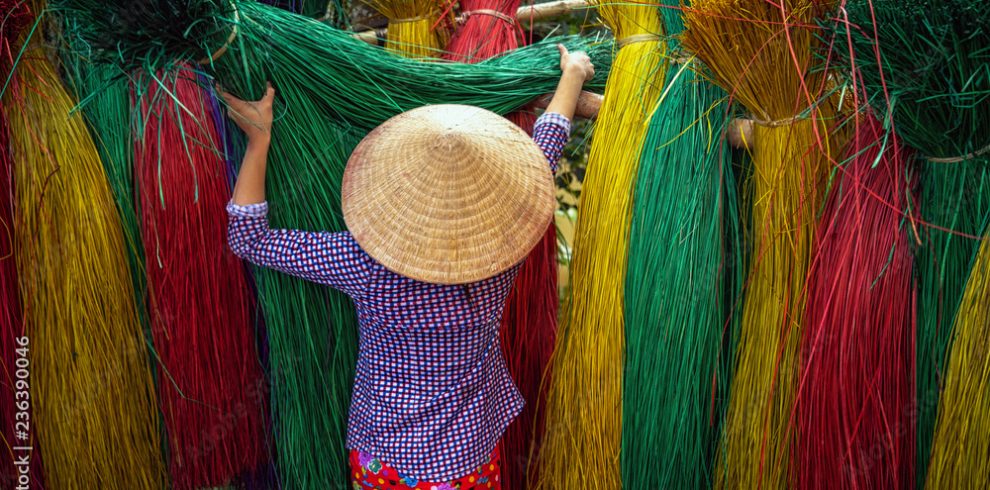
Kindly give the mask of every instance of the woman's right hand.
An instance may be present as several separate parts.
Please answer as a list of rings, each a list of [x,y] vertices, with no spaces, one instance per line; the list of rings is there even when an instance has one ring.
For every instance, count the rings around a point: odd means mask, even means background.
[[[560,64],[562,73],[567,74],[573,74],[585,82],[591,80],[595,74],[595,70],[588,54],[582,51],[569,52],[563,44],[558,44],[557,46],[560,53]]]
[[[228,106],[228,115],[245,134],[250,142],[270,141],[273,118],[273,103],[276,92],[269,81],[264,97],[257,101],[244,101],[222,90],[219,91]]]

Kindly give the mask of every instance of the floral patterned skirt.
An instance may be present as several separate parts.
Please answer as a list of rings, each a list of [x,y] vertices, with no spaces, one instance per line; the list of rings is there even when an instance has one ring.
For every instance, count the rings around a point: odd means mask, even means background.
[[[497,447],[486,462],[469,474],[448,482],[431,482],[419,481],[409,476],[403,474],[373,456],[361,451],[352,450],[349,457],[353,486],[353,490],[468,490],[472,489],[483,490],[492,489],[501,490],[500,473],[500,455]]]

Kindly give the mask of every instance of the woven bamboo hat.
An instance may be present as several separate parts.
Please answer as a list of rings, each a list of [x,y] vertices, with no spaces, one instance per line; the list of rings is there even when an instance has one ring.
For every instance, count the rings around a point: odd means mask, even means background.
[[[556,204],[552,175],[543,152],[523,130],[496,114],[480,108],[460,105],[431,105],[409,111],[389,119],[365,137],[350,156],[342,182],[342,207],[346,224],[361,248],[391,271],[420,281],[443,284],[465,284],[494,276],[522,261],[548,229]]]

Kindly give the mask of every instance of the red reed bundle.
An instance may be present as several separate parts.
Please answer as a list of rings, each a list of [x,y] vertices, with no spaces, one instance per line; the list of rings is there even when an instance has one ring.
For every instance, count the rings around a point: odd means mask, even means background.
[[[509,297],[502,318],[501,341],[511,374],[526,403],[523,411],[506,430],[501,443],[503,463],[502,478],[506,488],[524,488],[528,472],[537,470],[539,465],[528,466],[529,455],[537,453],[543,434],[544,418],[541,411],[546,395],[546,384],[540,384],[555,343],[558,305],[556,258],[556,228],[551,225],[540,243],[530,254],[520,271]],[[523,35],[514,18],[521,0],[462,0],[461,5],[465,23],[454,34],[447,48],[446,59],[470,63],[496,56],[519,47]],[[509,119],[528,132],[532,131],[535,115],[529,111],[520,111],[507,115]]]
[[[796,440],[794,445],[792,483],[796,489],[914,488],[915,451],[912,406],[914,397],[915,288],[909,222],[904,213],[914,201],[915,181],[907,172],[911,154],[895,137],[888,135],[876,117],[868,116],[858,124],[843,167],[839,169],[818,228],[812,266],[809,273],[806,324],[802,339],[802,369],[795,409]]]
[[[206,100],[191,71],[177,75],[168,88],[175,100],[160,87],[141,97],[143,137],[137,137],[135,174],[149,287],[149,306],[154,345],[160,359],[159,395],[168,439],[170,470],[174,489],[188,489],[229,485],[237,476],[256,469],[267,461],[266,405],[267,393],[253,332],[255,304],[243,264],[231,253],[225,242],[227,220],[224,208],[230,193],[219,137]]]
[[[30,380],[23,377],[30,370],[22,370],[18,374],[18,363],[27,362],[27,356],[18,354],[24,352],[25,335],[19,294],[16,262],[14,258],[13,222],[12,201],[14,190],[12,178],[12,156],[10,152],[8,129],[4,108],[0,106],[0,222],[3,226],[0,230],[0,425],[0,488],[14,488],[19,485],[19,476],[27,471],[29,480],[34,486],[41,487],[40,452],[35,452],[31,455],[29,466],[14,463],[26,452],[12,450],[18,446],[37,446],[36,439],[22,440],[17,438],[15,432],[17,421],[24,423],[23,415],[18,416],[18,403],[24,403],[24,396],[17,396],[17,392],[27,392],[25,386]],[[4,17],[0,25],[0,86],[7,80],[19,51],[15,42],[23,29],[32,20],[24,2],[0,1],[0,14]]]

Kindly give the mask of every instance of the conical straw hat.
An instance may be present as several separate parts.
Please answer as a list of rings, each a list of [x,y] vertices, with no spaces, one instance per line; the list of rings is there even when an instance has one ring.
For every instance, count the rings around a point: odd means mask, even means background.
[[[523,130],[496,114],[480,108],[460,105],[432,105],[405,112],[386,121],[363,139],[349,159],[342,183],[342,208],[347,227],[364,250],[391,271],[420,281],[442,284],[465,284],[494,276],[522,261],[544,234],[551,221],[556,204],[552,174],[543,152]]]

